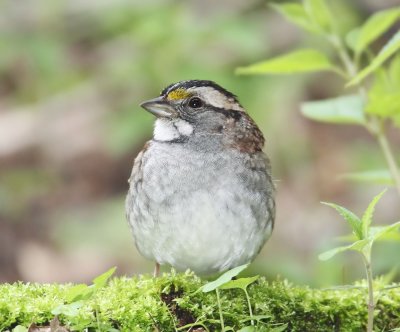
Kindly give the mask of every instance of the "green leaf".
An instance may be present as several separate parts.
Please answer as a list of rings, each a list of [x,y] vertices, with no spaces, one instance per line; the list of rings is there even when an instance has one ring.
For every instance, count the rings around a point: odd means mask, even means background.
[[[365,23],[361,26],[359,32],[358,37],[355,43],[355,48],[354,48],[357,53],[361,53],[367,46],[375,40],[392,26],[400,17],[400,8],[394,8],[386,10],[380,11],[376,13],[369,17]]]
[[[107,283],[107,282],[112,275],[113,275],[116,270],[116,267],[112,267],[107,271],[94,279],[93,280],[94,287],[97,289],[103,288]]]
[[[68,303],[83,299],[85,296],[86,294],[87,296],[89,286],[85,284],[78,284],[69,289],[66,295],[66,299]]]
[[[336,204],[332,203],[322,202],[322,204],[324,204],[333,208],[344,218],[351,228],[353,232],[353,233],[357,238],[359,240],[363,239],[362,227],[362,223],[359,217],[352,212],[345,208]]]
[[[236,276],[245,269],[249,266],[249,264],[245,264],[234,268],[228,271],[223,274],[218,278],[215,280],[204,285],[200,288],[201,291],[206,293],[214,290],[220,287],[228,282],[234,277]]]
[[[267,319],[271,319],[272,317],[272,315],[252,315],[254,316],[249,316],[245,318],[240,320],[241,323],[247,322],[253,320],[254,320],[258,322]]]
[[[256,327],[254,326],[247,326],[243,328],[242,328],[236,332],[256,332]]]
[[[239,289],[246,290],[249,285],[256,281],[259,277],[258,274],[257,276],[245,278],[242,278],[234,280],[229,281],[220,287],[220,289]]]
[[[361,125],[365,123],[363,111],[363,103],[362,98],[358,95],[349,95],[336,98],[318,101],[306,102],[301,105],[301,111],[304,116],[313,120],[321,122],[344,124],[356,124]]]
[[[345,41],[347,45],[350,49],[355,50],[358,40],[360,32],[361,29],[358,27],[348,32],[345,37]]]
[[[365,111],[370,114],[374,114],[383,118],[394,118],[395,116],[400,114],[400,89],[397,91],[386,91],[388,90],[375,91],[373,87],[368,94],[368,102]]]
[[[391,62],[389,70],[381,67],[375,71],[375,78],[372,86],[368,92],[368,101],[365,110],[367,113],[376,115],[382,118],[388,118],[395,121],[396,116],[400,115],[400,61],[400,57],[396,56]]]
[[[326,0],[304,0],[304,6],[309,16],[322,31],[326,32],[330,32],[332,29],[332,23],[334,19],[331,15],[331,13],[325,1]]]
[[[379,236],[377,239],[377,240],[382,241],[389,241],[393,242],[394,241],[399,242],[400,240],[400,232],[386,232],[388,233],[380,234]],[[371,228],[370,226],[370,230],[369,237],[373,239],[375,234],[381,231],[383,226],[372,226]]]
[[[400,31],[398,31],[388,42],[381,50],[371,63],[354,77],[351,81],[347,83],[347,86],[352,86],[359,83],[378,68],[390,57],[400,48]]]
[[[91,329],[88,329],[89,326],[92,327],[93,322],[91,318],[87,318],[79,317],[79,320],[73,320],[77,323],[72,323],[70,327],[70,330],[73,331],[88,331]]]
[[[372,222],[372,218],[374,213],[375,207],[383,195],[386,191],[386,189],[382,191],[382,192],[375,196],[365,211],[361,219],[362,227],[362,234],[363,238],[367,238],[369,235],[369,229]]]
[[[318,256],[320,260],[324,261],[330,259],[339,253],[350,250],[359,251],[357,252],[362,252],[365,247],[370,243],[368,239],[364,239],[355,242],[347,246],[338,247],[327,251],[323,253],[322,253]]]
[[[288,324],[284,324],[273,328],[268,331],[270,332],[282,332],[286,331],[286,330],[288,326]]]
[[[286,74],[312,72],[326,70],[335,70],[335,68],[324,54],[314,49],[302,49],[270,59],[245,67],[240,67],[236,69],[236,74],[243,74],[247,75],[252,74]]]
[[[281,4],[273,3],[269,5],[283,15],[287,20],[308,31],[314,33],[321,33],[321,30],[319,28],[310,18],[304,7],[300,4],[296,3],[289,3]]]
[[[184,332],[191,331],[192,326],[193,327],[203,327],[204,331],[210,332],[208,328],[204,323],[200,321],[196,321],[196,322],[184,325],[174,329],[176,329],[176,331],[186,331]],[[221,322],[218,320],[208,319],[207,322],[210,323],[214,323],[218,324]]]
[[[69,289],[66,296],[69,303],[78,301],[82,300],[86,300],[90,299],[97,290],[104,287],[109,279],[115,271],[117,267],[113,267],[104,273],[94,279],[93,280],[93,285],[80,284],[76,285]]]
[[[58,315],[63,314],[67,316],[74,317],[75,317],[79,314],[79,310],[82,306],[83,305],[83,301],[77,301],[70,304],[67,304],[61,305],[52,310],[51,313],[54,315]]]
[[[393,185],[394,185],[394,182],[392,177],[389,171],[385,169],[381,169],[379,170],[375,170],[365,171],[361,172],[347,173],[340,175],[340,178],[343,179],[358,182],[363,182],[376,184]]]
[[[395,231],[400,227],[400,221],[399,221],[395,223],[387,226],[376,227],[372,227],[370,230],[370,237],[372,237],[374,241],[378,239],[383,236]]]

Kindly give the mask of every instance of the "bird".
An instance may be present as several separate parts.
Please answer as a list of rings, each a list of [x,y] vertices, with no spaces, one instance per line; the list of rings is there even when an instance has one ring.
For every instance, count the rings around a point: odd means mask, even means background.
[[[213,275],[253,261],[273,232],[275,216],[275,187],[272,179],[270,161],[263,151],[264,136],[256,124],[239,102],[238,97],[213,81],[205,80],[185,80],[167,86],[158,97],[142,102],[140,106],[155,116],[153,135],[136,157],[129,180],[129,188],[125,203],[127,219],[131,229],[136,247],[141,255],[155,263],[154,277],[160,274],[160,265],[167,265],[179,271],[191,270],[198,275]]]

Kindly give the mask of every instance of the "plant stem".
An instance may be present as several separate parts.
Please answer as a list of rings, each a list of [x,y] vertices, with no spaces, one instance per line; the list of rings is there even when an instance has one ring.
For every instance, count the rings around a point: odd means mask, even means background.
[[[368,130],[376,139],[382,151],[397,190],[400,196],[400,172],[388,140],[386,136],[384,126],[376,116],[372,115],[371,114],[365,125]],[[346,48],[340,38],[334,35],[327,38],[336,49],[350,79],[351,78],[355,77],[357,73],[357,66],[351,59]],[[358,83],[360,97],[362,97],[365,103],[367,102],[367,93],[365,87]]]
[[[220,289],[216,288],[217,302],[219,310],[220,319],[221,327],[221,331],[224,332],[225,332],[225,328],[224,323],[222,312],[221,303],[220,299],[219,290]]]
[[[380,130],[376,135],[376,137],[383,152],[385,156],[391,174],[393,178],[394,183],[399,194],[400,196],[400,173],[394,157],[389,143],[385,134],[383,130]]]
[[[100,323],[98,311],[98,306],[96,306],[95,311],[97,323],[98,331],[101,332],[102,330]]]
[[[373,279],[370,258],[363,254],[364,262],[366,270],[366,273],[368,285],[368,315],[367,332],[373,332],[374,308],[375,310],[374,298]]]
[[[250,317],[251,319],[251,325],[254,326],[253,314],[251,306],[250,298],[248,293],[246,289],[244,287],[244,290],[246,297],[248,305]]]
[[[341,40],[338,36],[334,35],[328,37],[328,39],[337,51],[340,58],[350,78],[354,77],[357,73],[357,69],[355,65],[352,61],[346,49]]]

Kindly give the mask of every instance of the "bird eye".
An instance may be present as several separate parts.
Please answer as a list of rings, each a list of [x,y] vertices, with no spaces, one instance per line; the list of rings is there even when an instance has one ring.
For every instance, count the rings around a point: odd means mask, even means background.
[[[199,108],[203,106],[203,102],[200,98],[196,97],[194,97],[190,99],[188,105],[190,106],[188,107],[195,108]]]

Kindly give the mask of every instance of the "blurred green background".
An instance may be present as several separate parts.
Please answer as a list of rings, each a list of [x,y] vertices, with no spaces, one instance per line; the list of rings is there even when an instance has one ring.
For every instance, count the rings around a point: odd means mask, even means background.
[[[318,262],[317,254],[337,244],[335,237],[348,233],[345,223],[330,209],[318,202],[333,201],[360,213],[381,187],[347,183],[337,178],[340,173],[385,166],[383,159],[373,140],[361,129],[351,126],[331,126],[312,122],[299,115],[300,101],[330,97],[345,92],[342,83],[330,74],[280,77],[251,77],[234,75],[234,69],[301,46],[327,47],[304,34],[268,7],[268,1],[248,0],[193,1],[153,0],[144,1],[102,0],[79,1],[3,0],[0,4],[0,282],[20,280],[46,282],[87,281],[114,265],[118,267],[118,273],[130,275],[152,271],[153,264],[140,257],[135,247],[125,218],[124,200],[128,187],[127,183],[134,157],[151,136],[153,117],[137,106],[141,101],[154,97],[168,84],[185,79],[207,79],[215,81],[236,94],[263,131],[267,141],[265,150],[270,157],[277,186],[277,220],[274,234],[252,266],[249,274],[261,273],[271,279],[282,277],[297,283],[319,286],[347,283],[364,276],[361,262],[352,254],[345,254],[328,262]],[[342,27],[355,27],[375,11],[398,4],[398,0],[330,1]],[[377,274],[386,272],[398,263],[399,242],[377,244],[374,259]],[[382,223],[394,222],[399,215],[399,199],[391,188],[378,207],[376,217]],[[399,154],[400,137],[394,131],[391,137]]]

